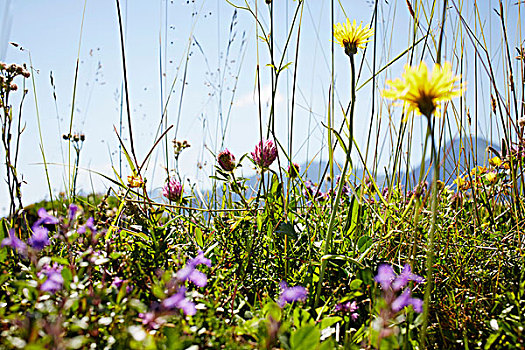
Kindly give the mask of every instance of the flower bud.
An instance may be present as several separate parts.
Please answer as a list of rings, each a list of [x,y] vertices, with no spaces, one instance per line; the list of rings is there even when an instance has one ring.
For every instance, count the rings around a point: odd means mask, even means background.
[[[222,169],[229,172],[234,170],[236,165],[235,160],[235,156],[227,149],[225,149],[225,150],[219,153],[217,157],[217,160],[219,164]]]

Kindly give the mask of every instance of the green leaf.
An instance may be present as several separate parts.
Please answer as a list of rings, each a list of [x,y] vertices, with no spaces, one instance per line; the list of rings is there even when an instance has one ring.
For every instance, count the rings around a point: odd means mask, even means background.
[[[322,330],[332,326],[334,324],[342,320],[342,318],[338,316],[334,316],[332,317],[328,317],[323,319],[320,324],[319,328]]]
[[[305,350],[316,349],[320,342],[320,332],[315,326],[311,325],[306,326],[302,327],[296,331],[291,335],[290,341],[291,349],[294,350]]]
[[[358,290],[362,284],[363,282],[359,279],[355,279],[357,280],[353,280],[350,284],[350,289],[353,290]]]
[[[295,239],[297,239],[297,235],[294,229],[293,225],[292,225],[289,223],[281,223],[277,228],[276,233],[288,236],[289,237]]]
[[[373,241],[371,237],[367,236],[363,236],[358,240],[357,244],[359,252],[363,252],[370,247],[373,243]]]
[[[195,239],[198,245],[202,248],[204,246],[203,241],[203,234],[201,229],[197,227],[195,229]]]

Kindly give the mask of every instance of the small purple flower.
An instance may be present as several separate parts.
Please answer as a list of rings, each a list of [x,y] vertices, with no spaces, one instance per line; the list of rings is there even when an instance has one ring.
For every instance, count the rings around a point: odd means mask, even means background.
[[[58,224],[59,220],[55,217],[47,213],[47,212],[44,208],[40,208],[37,213],[39,217],[39,218],[33,225],[33,227],[47,224],[52,225]]]
[[[113,280],[111,285],[116,287],[118,289],[121,287],[124,282],[126,282],[126,280],[122,280],[120,277],[116,276]]]
[[[397,291],[405,287],[406,285],[409,281],[413,281],[419,284],[420,283],[424,282],[424,278],[415,274],[411,272],[411,268],[409,264],[405,264],[401,273],[393,282],[391,286],[394,291]]]
[[[35,227],[34,225],[33,230],[33,235],[29,238],[28,242],[34,249],[39,251],[43,249],[45,246],[49,245],[48,231],[45,227],[41,226]]]
[[[90,217],[83,226],[79,227],[77,231],[78,233],[83,234],[85,233],[87,228],[93,233],[96,233],[97,231],[95,226],[93,217]]]
[[[176,308],[180,309],[187,315],[191,316],[196,314],[196,308],[194,303],[185,297],[186,289],[185,287],[181,287],[175,294],[168,298],[162,301],[161,305],[165,308],[169,310]]]
[[[273,163],[277,157],[277,149],[274,144],[272,140],[266,140],[264,141],[260,141],[256,147],[254,152],[251,152],[254,161],[260,168],[265,169],[269,167]]]
[[[47,277],[46,281],[40,286],[40,290],[45,292],[49,292],[53,294],[62,289],[64,280],[61,274],[62,266],[56,265],[56,264],[52,267],[48,267],[42,270],[42,273],[46,275]]]
[[[174,179],[171,179],[164,187],[162,192],[164,197],[171,201],[179,201],[182,195],[183,191],[182,184]]]
[[[204,287],[207,283],[207,276],[200,271],[196,269],[197,266],[203,264],[211,268],[211,260],[204,257],[204,251],[199,251],[196,257],[188,261],[185,267],[178,271],[176,276],[178,280],[183,281],[189,280],[199,287]]]
[[[69,206],[69,222],[72,222],[74,219],[78,210],[78,206],[76,204],[72,203]]]
[[[356,312],[358,308],[356,301],[348,301],[336,305],[335,307],[335,311],[340,311],[344,313],[350,313],[351,318],[355,321],[358,317],[360,315]]]
[[[378,269],[378,273],[377,276],[375,276],[374,280],[381,285],[381,288],[386,291],[387,290],[392,286],[392,283],[396,277],[396,275],[393,270],[391,266],[387,264],[381,264]]]
[[[282,309],[287,303],[291,303],[297,301],[303,301],[307,299],[308,290],[301,286],[288,287],[286,282],[283,281],[280,283],[281,293],[277,303]]]
[[[398,297],[392,302],[391,307],[394,312],[397,312],[406,307],[412,305],[415,311],[419,313],[423,312],[423,301],[420,299],[411,297],[411,292],[409,288],[406,288],[399,297]]]
[[[225,149],[225,150],[219,153],[217,157],[217,160],[221,168],[226,171],[230,172],[234,170],[236,165],[235,160],[235,156],[227,149]]]
[[[299,174],[300,172],[300,168],[298,164],[296,163],[292,163],[288,168],[287,172],[290,178],[292,179],[296,178]]]
[[[158,329],[163,322],[164,324],[164,322],[161,318],[157,318],[156,314],[153,312],[148,312],[146,313],[139,313],[138,317],[142,320],[141,321],[143,325],[150,329]]]
[[[1,245],[2,247],[6,246],[10,247],[16,251],[21,255],[25,256],[27,251],[27,245],[17,237],[16,237],[14,229],[10,229],[8,233],[9,237],[3,239]]]

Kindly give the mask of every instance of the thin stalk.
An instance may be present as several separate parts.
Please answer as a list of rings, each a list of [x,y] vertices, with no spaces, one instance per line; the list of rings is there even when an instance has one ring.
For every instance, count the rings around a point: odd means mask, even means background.
[[[353,141],[353,121],[356,91],[355,80],[355,70],[354,55],[350,53],[349,55],[351,70],[351,105],[349,117],[349,144],[347,148],[346,160],[341,175],[338,185],[336,197],[332,204],[332,209],[327,231],[325,241],[323,257],[327,255],[331,251],[332,247],[333,234],[338,206],[340,202],[343,186],[344,188],[346,174],[351,160],[351,152]],[[314,303],[314,308],[318,306],[318,304],[321,292],[324,275],[327,263],[328,262],[321,257],[321,268]]]
[[[439,164],[439,157],[436,149],[433,126],[431,117],[427,115],[428,127],[430,131],[432,154],[432,158],[434,167],[432,185],[431,210],[432,212],[431,227],[427,237],[427,268],[426,285],[424,299],[423,321],[420,336],[420,344],[422,348],[426,348],[426,340],[430,303],[431,299],[430,295],[433,287],[433,274],[434,252],[434,240],[437,218],[438,191],[437,186],[437,181],[439,177],[439,173],[440,169]]]

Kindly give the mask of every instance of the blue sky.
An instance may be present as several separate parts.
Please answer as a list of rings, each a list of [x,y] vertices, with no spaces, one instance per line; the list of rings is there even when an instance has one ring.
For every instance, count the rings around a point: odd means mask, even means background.
[[[172,131],[167,138],[187,139],[193,147],[183,153],[179,162],[181,174],[203,189],[210,185],[207,176],[211,173],[213,162],[211,153],[219,150],[219,109],[225,120],[232,98],[232,88],[236,88],[224,145],[238,156],[251,151],[258,139],[258,111],[255,97],[257,50],[253,18],[245,11],[239,10],[234,28],[236,34],[225,66],[230,27],[234,9],[224,0],[122,1],[126,38],[126,54],[134,135],[139,160],[143,158],[153,143],[162,112],[161,101],[165,103],[167,91],[175,79],[174,88],[168,108],[168,123],[176,125],[180,113],[177,135]],[[67,144],[60,138],[69,126],[76,59],[80,60],[73,129],[87,134],[81,157],[81,167],[93,169],[112,176],[111,162],[118,169],[118,142],[112,126],[119,128],[122,73],[119,37],[115,3],[109,0],[37,0],[15,1],[3,0],[0,16],[8,19],[0,28],[0,55],[5,51],[5,56],[0,58],[8,62],[28,63],[28,49],[35,69],[36,92],[47,161],[60,164],[67,163]],[[302,20],[294,142],[294,159],[301,163],[327,156],[322,152],[326,134],[320,124],[326,117],[330,80],[331,45],[330,0],[306,1]],[[20,169],[27,183],[24,187],[25,204],[46,197],[46,183],[39,146],[35,94],[31,86],[30,91],[25,103],[23,118],[28,127],[23,135]],[[378,67],[408,47],[411,24],[405,1],[382,3],[378,27]],[[293,69],[288,69],[279,84],[276,109],[278,138],[283,140],[287,138],[289,106]],[[363,146],[366,142],[371,104],[365,102],[371,99],[371,87],[369,83],[358,95],[356,134],[357,142]],[[278,51],[282,50],[287,28],[291,22],[297,1],[276,1],[275,33]],[[348,104],[349,72],[347,59],[340,48],[335,49],[337,103]],[[368,23],[372,17],[373,0],[340,1],[351,18]],[[259,42],[263,107],[263,116],[269,113],[267,105],[270,87],[268,60],[264,45]],[[148,168],[147,176],[151,188],[159,188],[164,180],[162,148],[158,150]],[[82,171],[78,186],[89,191],[93,185],[96,191],[104,191],[107,185],[99,176]],[[53,191],[63,191],[66,171],[61,165],[50,165]],[[371,57],[368,53],[365,59],[361,82],[370,77]],[[262,24],[268,27],[266,6],[259,0]],[[293,62],[296,43],[294,34],[286,61]],[[400,73],[407,59],[402,59],[393,66],[390,74]],[[190,38],[184,96],[181,105],[181,90]],[[56,108],[49,76],[51,71],[55,80],[57,100]],[[491,9],[489,5],[484,11],[488,19],[485,25],[492,26]],[[385,118],[373,128],[386,129],[390,121]],[[336,8],[336,21],[343,21],[345,17],[341,9]],[[81,41],[80,33],[84,3],[86,7]],[[12,47],[6,42],[17,42],[27,51]],[[0,198],[7,198],[5,186],[0,186]],[[243,170],[247,175],[255,173],[247,164]],[[454,45],[450,34],[445,44]],[[218,95],[222,90],[222,104],[220,109]],[[377,83],[382,84],[387,76],[381,76]],[[130,174],[124,166],[122,176]],[[246,41],[245,50],[242,45],[243,35]],[[165,73],[161,80],[160,65]],[[127,128],[122,134],[127,141]],[[389,146],[382,151],[388,156]],[[357,65],[364,58],[357,56]],[[231,1],[240,5],[245,1]]]

